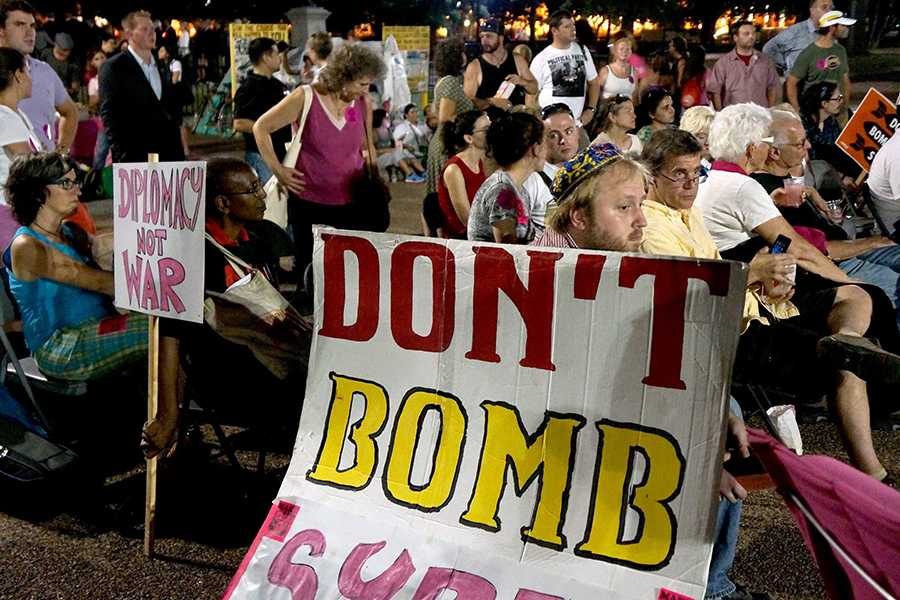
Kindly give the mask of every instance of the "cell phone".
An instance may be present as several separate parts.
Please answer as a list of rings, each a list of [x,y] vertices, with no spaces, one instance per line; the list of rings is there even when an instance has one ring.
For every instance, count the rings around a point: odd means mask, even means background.
[[[786,253],[791,243],[791,239],[786,236],[782,235],[778,235],[775,241],[772,245],[770,250],[770,254],[781,254]]]

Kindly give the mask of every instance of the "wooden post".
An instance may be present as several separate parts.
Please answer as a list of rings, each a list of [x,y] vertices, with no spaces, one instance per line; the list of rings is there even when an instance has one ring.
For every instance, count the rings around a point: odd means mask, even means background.
[[[152,557],[154,552],[157,490],[157,481],[158,455],[146,460],[146,471],[145,515],[144,526],[144,553],[146,557]],[[148,320],[149,324],[148,333],[148,421],[155,418],[158,410],[159,352],[159,317],[151,315]],[[148,163],[153,164],[159,162],[158,154],[152,153],[148,155]]]

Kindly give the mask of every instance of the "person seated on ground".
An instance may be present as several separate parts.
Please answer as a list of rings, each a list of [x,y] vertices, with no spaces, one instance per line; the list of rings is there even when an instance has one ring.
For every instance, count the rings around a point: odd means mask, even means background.
[[[255,348],[225,338],[209,324],[209,306],[205,310],[206,323],[200,324],[164,319],[161,323],[159,409],[157,416],[145,425],[142,446],[148,457],[163,453],[174,443],[178,417],[178,369],[183,364],[188,385],[200,393],[196,400],[203,406],[213,405],[219,412],[240,414],[248,419],[280,426],[297,427],[308,351],[291,359],[288,371],[275,373]],[[262,221],[265,210],[265,195],[261,183],[249,164],[237,159],[219,158],[207,162],[206,199],[205,289],[209,305],[212,294],[221,294],[241,280],[240,275],[219,246],[223,247],[253,268],[259,270],[270,282],[280,254],[271,239],[260,234],[254,225]],[[275,319],[271,327],[284,337],[301,335],[289,322]],[[239,305],[216,302],[215,307],[216,319],[228,320],[220,312],[229,310],[242,311]],[[260,332],[260,340],[268,332]]]
[[[686,109],[683,114],[680,121],[679,128],[692,134],[702,146],[702,152],[701,165],[708,171],[712,165],[712,160],[709,151],[709,128],[716,113],[711,107],[700,105]]]
[[[635,129],[636,123],[635,109],[631,97],[624,95],[616,95],[602,101],[595,120],[595,128],[596,136],[591,144],[612,143],[623,153],[631,157],[639,157],[642,150],[642,142],[636,135],[629,132]]]
[[[92,259],[64,241],[63,221],[78,209],[79,188],[74,164],[56,152],[21,156],[12,162],[6,184],[6,196],[15,218],[21,224],[3,258],[9,273],[10,290],[20,309],[26,344],[41,371],[50,378],[73,381],[87,381],[101,378],[146,361],[148,324],[147,315],[137,313],[117,314],[110,299],[115,295],[114,274],[92,266]]]
[[[545,231],[547,213],[553,210],[554,202],[551,190],[555,176],[563,163],[573,158],[579,149],[581,131],[567,103],[556,103],[544,107],[541,112],[545,132],[544,141],[545,160],[543,168],[538,170],[527,178],[524,185],[529,201],[529,207],[532,221],[539,232]]]
[[[391,167],[399,168],[402,172],[407,183],[423,183],[425,179],[424,174],[425,170],[420,161],[398,142],[393,139],[387,114],[384,109],[375,109],[372,114],[372,122],[376,151],[378,156],[377,161],[378,168],[383,171]]]
[[[622,156],[612,144],[589,146],[563,166],[553,186],[558,208],[548,218],[548,228],[533,242],[533,246],[638,252],[643,238],[642,230],[648,224],[641,209],[650,177],[645,167],[632,159]],[[764,594],[751,593],[731,581],[729,577],[737,545],[742,500],[747,491],[723,468],[719,489],[720,495],[711,565],[707,581],[707,598],[722,598],[730,600],[762,600],[768,597]],[[732,399],[727,424],[728,448],[737,448],[741,456],[747,457],[749,453],[746,430],[743,424],[740,407]]]
[[[444,238],[466,239],[470,207],[476,193],[486,179],[483,159],[487,150],[487,132],[490,125],[490,119],[484,112],[472,110],[458,114],[454,120],[444,124],[440,134],[444,136],[443,145],[451,154],[438,181],[438,197],[443,223],[441,230]]]
[[[637,126],[640,128],[636,135],[642,145],[648,141],[654,132],[674,126],[675,116],[675,110],[671,93],[663,88],[649,88],[641,97],[638,112]]]
[[[844,111],[843,104],[844,98],[836,84],[827,81],[810,85],[801,95],[800,114],[811,147],[809,153],[811,161],[824,161],[839,174],[842,188],[856,190],[855,180],[862,171],[837,145],[836,141],[842,129],[836,118]]]
[[[771,254],[764,249],[750,261],[747,292],[733,376],[735,382],[761,385],[816,399],[823,394],[828,394],[853,465],[877,479],[883,479],[888,475],[877,458],[872,442],[869,421],[869,397],[866,382],[898,377],[900,358],[868,344],[858,345],[860,339],[847,336],[832,336],[826,318],[817,312],[801,313],[788,300],[794,292],[788,273],[798,262],[789,254]],[[702,259],[721,259],[720,254],[703,221],[702,215],[694,205],[699,181],[704,178],[700,163],[702,150],[700,144],[687,132],[674,130],[656,133],[645,148],[642,159],[654,177],[643,207],[647,222],[641,249],[651,254],[685,256]],[[831,359],[819,355],[819,349],[829,346],[833,355]]]
[[[771,110],[772,119],[771,131],[774,139],[762,168],[750,174],[774,199],[782,215],[795,228],[802,227],[819,231],[825,242],[824,253],[834,261],[840,269],[850,276],[883,289],[896,308],[900,307],[900,246],[888,238],[879,236],[851,240],[844,229],[838,225],[843,217],[830,208],[816,189],[812,187],[799,188],[790,193],[783,193],[786,179],[798,168],[802,170],[809,146],[804,128],[800,119],[792,113]],[[897,322],[900,327],[900,311],[897,311]]]
[[[471,207],[467,232],[469,240],[519,244],[526,244],[534,238],[535,228],[529,210],[530,203],[523,185],[530,175],[544,166],[544,125],[538,118],[526,112],[518,112],[506,115],[491,123],[487,135],[488,148],[500,168],[486,179],[476,194]]]
[[[872,162],[867,183],[871,193],[872,202],[878,215],[886,226],[889,234],[896,240],[900,240],[900,195],[900,135],[894,135],[877,152]],[[896,110],[900,115],[900,102]]]
[[[393,137],[395,141],[401,143],[404,149],[420,161],[425,161],[432,132],[426,124],[419,125],[419,109],[415,104],[411,103],[405,106],[403,110],[403,120],[393,127]]]

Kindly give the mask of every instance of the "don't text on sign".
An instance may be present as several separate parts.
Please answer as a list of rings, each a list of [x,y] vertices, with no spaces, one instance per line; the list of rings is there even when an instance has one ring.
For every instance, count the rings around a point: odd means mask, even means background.
[[[668,592],[702,598],[711,551],[730,372],[738,337],[746,279],[742,264],[488,244],[323,230],[315,242],[315,333],[302,415],[292,461],[273,509],[224,597],[229,598],[275,598],[278,591],[295,600],[339,597],[362,600],[435,599],[447,588],[468,599],[654,599]]]
[[[123,163],[114,165],[114,181],[115,305],[121,308],[153,315],[201,323],[203,314],[204,286],[205,181],[206,162],[172,162],[168,163]]]

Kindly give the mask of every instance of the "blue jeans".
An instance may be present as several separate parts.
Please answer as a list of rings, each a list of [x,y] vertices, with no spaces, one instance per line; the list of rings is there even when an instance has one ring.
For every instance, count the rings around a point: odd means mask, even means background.
[[[95,145],[95,152],[93,162],[93,168],[98,171],[103,169],[106,163],[107,156],[110,149],[109,139],[105,128],[98,133]]]
[[[712,557],[708,578],[705,599],[710,600],[728,596],[736,590],[736,586],[730,579],[728,574],[732,567],[735,556],[738,537],[742,506],[742,502],[738,501],[733,503],[723,497],[719,503],[716,525],[716,535],[713,548]]]
[[[736,590],[736,586],[730,579],[728,575],[734,560],[738,538],[742,505],[741,501],[733,502],[721,497],[717,514],[714,542],[705,598],[710,599],[715,599],[730,595]],[[734,397],[730,397],[729,411],[743,421],[742,409]]]
[[[898,327],[900,327],[900,246],[894,245],[869,251],[856,257],[841,261],[837,264],[848,276],[879,287],[885,291],[896,309],[896,316]]]
[[[265,185],[269,180],[273,174],[261,156],[261,154],[257,152],[248,152],[245,153],[245,160],[255,171],[259,178],[261,185]]]

